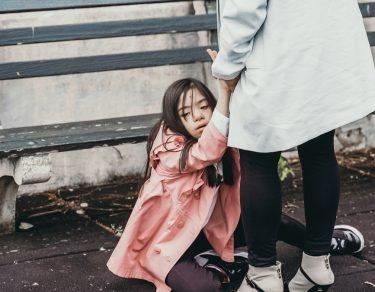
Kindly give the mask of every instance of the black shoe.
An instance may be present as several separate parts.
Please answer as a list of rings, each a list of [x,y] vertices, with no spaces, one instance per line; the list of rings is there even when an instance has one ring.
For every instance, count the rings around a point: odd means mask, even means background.
[[[331,245],[331,249],[330,253],[333,255],[337,255],[352,254],[360,252],[364,247],[364,238],[361,232],[355,228],[351,226],[347,225],[336,225],[334,228],[332,240]]]
[[[208,270],[212,271],[220,280],[224,289],[236,289],[241,283],[249,268],[247,258],[242,256],[234,255],[234,262],[227,262],[222,260],[217,254],[212,251],[207,251],[196,256],[195,259],[199,265],[203,267]]]

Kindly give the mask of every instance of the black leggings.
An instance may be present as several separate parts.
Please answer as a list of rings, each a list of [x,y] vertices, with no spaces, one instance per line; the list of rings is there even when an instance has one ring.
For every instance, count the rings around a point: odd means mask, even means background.
[[[262,153],[240,150],[241,162],[241,214],[249,255],[249,263],[254,266],[262,267],[274,265],[276,261],[276,243],[280,226],[282,204],[281,186],[277,170],[278,163],[281,152]],[[338,165],[335,156],[333,140],[335,131],[333,130],[304,143],[297,147],[302,169],[306,227],[306,235],[303,247],[304,252],[313,256],[328,254],[339,201],[340,186]]]
[[[182,292],[188,292],[193,291],[202,292],[206,291],[211,292],[221,291],[221,283],[217,277],[210,271],[201,267],[195,262],[194,257],[198,254],[212,248],[202,231],[193,243],[175,265],[168,274],[166,278],[166,284],[171,287],[173,291]],[[278,233],[278,239],[297,247],[302,248],[304,243],[305,233],[305,226],[300,222],[286,215],[282,214],[280,227]],[[234,233],[234,243],[235,247],[239,247],[246,246],[244,231],[241,221],[240,221]]]

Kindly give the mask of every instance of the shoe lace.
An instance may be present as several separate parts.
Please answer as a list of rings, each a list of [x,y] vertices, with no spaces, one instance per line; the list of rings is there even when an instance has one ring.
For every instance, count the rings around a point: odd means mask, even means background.
[[[347,242],[343,239],[339,238],[332,238],[331,245],[333,250],[341,250],[345,248],[345,243]]]

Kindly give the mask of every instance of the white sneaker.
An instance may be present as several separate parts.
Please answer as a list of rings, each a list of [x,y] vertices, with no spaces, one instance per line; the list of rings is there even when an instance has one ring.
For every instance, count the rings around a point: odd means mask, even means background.
[[[334,283],[334,275],[331,269],[329,261],[329,255],[317,256],[311,256],[304,253],[303,254],[301,265],[295,276],[293,278],[289,283],[286,290],[292,292],[320,291],[327,291],[330,286]]]
[[[281,263],[277,261],[277,264],[273,266],[267,267],[254,267],[249,264],[249,270],[242,283],[240,287],[237,291],[240,292],[260,291],[271,292],[283,292],[283,282],[281,272]]]

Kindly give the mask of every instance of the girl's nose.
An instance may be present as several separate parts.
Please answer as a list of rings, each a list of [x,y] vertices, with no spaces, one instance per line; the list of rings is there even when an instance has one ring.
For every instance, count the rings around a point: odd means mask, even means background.
[[[202,120],[204,117],[203,112],[199,110],[198,110],[193,113],[193,117],[195,122]]]

